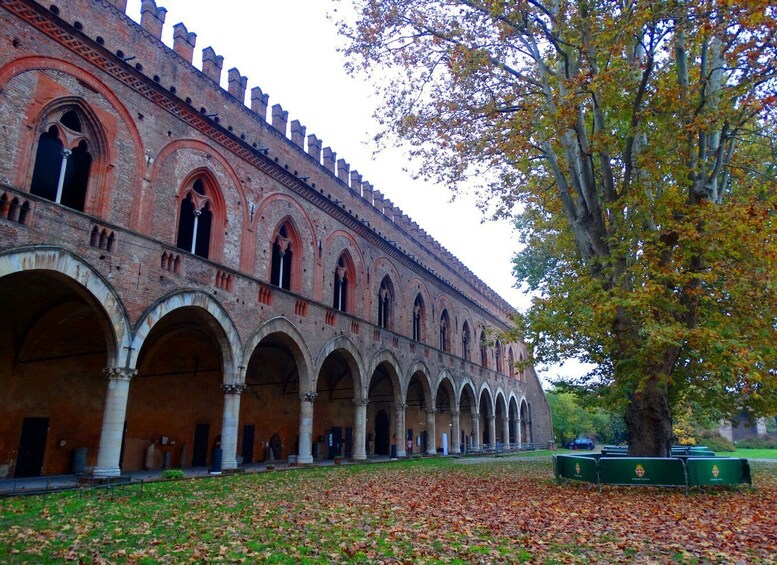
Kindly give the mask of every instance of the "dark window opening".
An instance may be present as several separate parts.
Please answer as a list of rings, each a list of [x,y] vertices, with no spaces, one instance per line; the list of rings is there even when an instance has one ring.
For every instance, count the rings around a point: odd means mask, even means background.
[[[192,244],[194,232],[194,216],[195,206],[190,193],[181,203],[179,215],[179,226],[176,247],[192,253]]]
[[[64,114],[60,120],[60,123],[69,129],[73,131],[78,133],[82,132],[82,127],[81,122],[76,111],[70,110]]]
[[[336,267],[334,277],[334,284],[333,307],[337,310],[345,312],[347,308],[348,288],[348,278],[344,258],[341,256]]]
[[[423,300],[420,294],[415,299],[413,310],[413,340],[418,341],[422,341],[423,332],[422,332],[424,312]]]
[[[391,281],[387,276],[382,280],[378,294],[378,326],[386,329],[390,329],[390,316],[393,307],[392,302]]]
[[[498,373],[502,373],[502,347],[500,341],[497,340],[495,344],[495,369]]]
[[[61,203],[65,206],[81,211],[84,210],[89,175],[92,159],[89,153],[87,142],[82,140],[67,158],[67,164],[65,168],[65,173],[61,198]]]
[[[196,193],[202,196],[205,196],[205,190],[204,185],[201,179],[198,179],[193,183],[192,188]]]
[[[487,342],[486,338],[485,331],[481,332],[480,344],[481,364],[484,368],[488,368],[487,355]]]
[[[56,126],[52,126],[49,130],[43,133],[39,139],[33,175],[31,185],[31,193],[55,202],[62,167],[63,153],[63,144],[59,139]]]
[[[278,235],[273,242],[273,246],[271,270],[271,284],[277,286],[286,290],[290,290],[291,284],[291,268],[292,258],[291,241],[288,237],[288,231],[286,226],[282,226],[279,231]]]
[[[210,203],[206,202],[199,210],[191,193],[188,193],[181,204],[179,214],[179,223],[176,244],[178,248],[204,258],[208,258],[213,219],[213,214]],[[202,181],[198,179],[192,187],[196,192],[198,188],[205,193]]]
[[[442,351],[449,352],[450,350],[450,322],[448,313],[446,308],[444,309],[440,320],[440,348]]]
[[[463,326],[462,333],[462,357],[469,362],[470,358],[470,353],[469,349],[470,339],[470,332],[468,323],[465,321]]]

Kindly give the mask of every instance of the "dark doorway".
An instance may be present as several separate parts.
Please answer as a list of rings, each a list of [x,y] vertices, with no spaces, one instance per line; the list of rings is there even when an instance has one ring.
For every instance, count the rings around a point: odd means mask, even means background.
[[[269,447],[272,453],[270,457],[271,460],[278,460],[282,459],[283,444],[278,433],[274,433],[271,438],[269,443]]]
[[[421,441],[420,452],[424,455],[427,451],[427,432],[423,430],[420,434]]]
[[[406,453],[409,457],[413,452],[413,440],[414,436],[413,433],[413,429],[407,429],[406,434]]]
[[[243,464],[248,464],[253,463],[254,451],[255,429],[255,425],[251,424],[252,425],[244,425],[242,439],[242,450]]]
[[[18,452],[17,462],[14,476],[18,478],[27,477],[35,477],[40,476],[43,463],[49,423],[49,418],[29,417],[24,419],[22,429]]]
[[[193,446],[192,460],[191,467],[205,466],[207,462],[207,458],[209,434],[209,424],[205,423],[198,423],[195,427],[195,432]]]
[[[385,410],[379,410],[376,415],[375,424],[375,453],[379,455],[389,455],[389,418]]]
[[[333,459],[334,457],[338,457],[342,455],[341,451],[342,437],[342,428],[338,427],[334,427],[329,430],[329,441],[328,439],[329,451],[328,458]]]
[[[344,439],[345,457],[347,459],[351,459],[353,456],[353,431],[352,427],[346,427],[345,430],[345,441]]]

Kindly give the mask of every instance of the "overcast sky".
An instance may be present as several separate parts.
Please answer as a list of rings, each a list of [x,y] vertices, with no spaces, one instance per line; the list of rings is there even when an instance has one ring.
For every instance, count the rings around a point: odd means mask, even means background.
[[[289,114],[289,122],[297,119],[335,152],[399,207],[513,306],[523,311],[531,300],[515,287],[511,271],[511,259],[518,246],[516,235],[508,222],[484,221],[472,197],[459,197],[453,203],[448,188],[415,181],[404,169],[408,166],[407,157],[399,150],[385,150],[376,154],[372,138],[379,130],[371,115],[381,100],[376,99],[370,85],[360,78],[351,78],[343,69],[344,57],[336,49],[344,43],[337,34],[334,20],[328,18],[335,4],[329,0],[157,0],[157,4],[168,9],[162,41],[172,46],[172,26],[182,21],[189,31],[198,34],[193,64],[201,69],[201,51],[210,46],[224,58],[222,86],[226,86],[227,70],[235,66],[248,80],[248,90],[258,85],[270,98],[269,105],[280,104]],[[140,0],[128,0],[128,15],[139,22]]]

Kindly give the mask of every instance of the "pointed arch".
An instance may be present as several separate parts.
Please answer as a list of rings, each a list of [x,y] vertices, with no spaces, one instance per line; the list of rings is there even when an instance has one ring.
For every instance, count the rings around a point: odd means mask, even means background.
[[[462,327],[461,340],[462,341],[461,348],[461,354],[462,358],[466,361],[471,361],[471,344],[472,340],[470,327],[468,322],[469,321],[465,320]]]
[[[293,218],[289,215],[281,219],[273,230],[270,245],[272,251],[269,277],[270,283],[278,287],[299,294],[302,289],[302,258],[303,252],[302,239],[298,228]]]
[[[178,197],[180,201],[176,242],[178,248],[204,258],[220,261],[223,253],[224,237],[224,229],[227,213],[225,200],[221,189],[212,171],[206,167],[200,167],[189,173],[180,186]]]
[[[339,311],[353,313],[356,300],[355,299],[357,291],[357,280],[356,269],[354,261],[349,250],[346,248],[341,251],[338,257],[333,274],[333,291],[332,304],[334,309]]]
[[[401,380],[402,371],[401,366],[395,354],[387,349],[382,349],[374,355],[370,362],[362,393],[362,398],[367,399],[369,396],[369,388],[378,366],[382,366],[386,367],[393,388],[395,402],[401,402],[402,394],[403,390]]]
[[[425,397],[431,402],[434,397],[434,389],[432,385],[431,372],[425,362],[421,360],[416,360],[409,368],[404,378],[402,394],[403,402],[407,399],[408,388],[413,376],[420,374],[423,377],[419,379],[421,383]]]
[[[440,341],[439,346],[440,350],[447,352],[451,352],[452,327],[447,308],[444,308],[441,313],[440,317],[439,332]]]
[[[378,293],[376,299],[378,305],[377,312],[377,325],[386,329],[393,330],[395,326],[394,321],[396,302],[396,294],[391,277],[387,274],[383,278],[378,289]]]

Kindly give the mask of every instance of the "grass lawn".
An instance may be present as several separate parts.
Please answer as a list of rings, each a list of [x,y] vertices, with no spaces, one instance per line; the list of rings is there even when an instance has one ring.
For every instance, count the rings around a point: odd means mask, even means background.
[[[733,452],[720,452],[719,455],[723,456],[727,456],[745,458],[770,459],[777,459],[777,449],[758,449],[740,448]]]
[[[377,562],[548,562],[669,561],[715,563],[771,561],[777,552],[777,465],[754,463],[755,489],[695,492],[686,497],[680,490],[607,488],[600,494],[581,484],[561,486],[553,482],[549,459],[500,458],[483,464],[464,465],[452,459],[417,460],[386,464],[350,465],[149,484],[143,494],[104,491],[9,500],[0,515],[0,563],[38,563],[72,561],[85,563],[276,562],[282,563]]]

